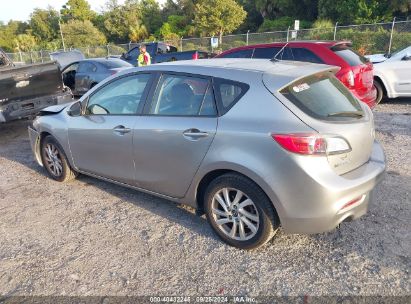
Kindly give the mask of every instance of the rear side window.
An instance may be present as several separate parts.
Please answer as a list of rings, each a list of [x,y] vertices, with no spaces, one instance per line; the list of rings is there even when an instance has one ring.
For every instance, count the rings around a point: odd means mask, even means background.
[[[351,66],[356,66],[364,64],[368,62],[368,59],[362,56],[351,49],[344,45],[340,46],[338,45],[330,49],[332,50],[332,51],[344,60]]]
[[[307,114],[316,118],[327,120],[340,120],[353,119],[353,117],[361,117],[362,113],[362,109],[359,103],[348,90],[332,73],[323,73],[308,77],[293,83],[281,91],[282,94]]]
[[[266,59],[272,59],[281,49],[281,47],[271,47],[267,48],[256,48],[254,51],[253,58]]]
[[[307,49],[303,48],[292,48],[292,50],[293,56],[295,61],[309,62],[314,63],[323,63],[323,61],[316,55],[311,51]]]
[[[90,62],[80,62],[78,70],[78,72],[85,73],[89,73],[98,71],[97,70],[97,66]]]
[[[244,49],[246,50],[241,50],[232,52],[224,55],[219,58],[250,58],[252,57],[253,49]]]
[[[249,89],[249,85],[239,82],[232,81],[224,79],[220,79],[216,78],[214,81],[216,97],[218,102],[220,115],[225,114]]]

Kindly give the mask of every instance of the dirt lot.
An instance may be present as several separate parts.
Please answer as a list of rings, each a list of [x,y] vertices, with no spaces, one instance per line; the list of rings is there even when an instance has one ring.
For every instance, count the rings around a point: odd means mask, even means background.
[[[378,106],[375,114],[378,139],[383,143],[387,155],[388,169],[385,180],[376,188],[375,200],[366,216],[352,223],[344,223],[340,229],[330,233],[310,236],[285,234],[280,231],[275,239],[262,249],[250,252],[233,249],[219,241],[204,219],[195,216],[193,211],[164,200],[84,176],[69,184],[60,184],[46,177],[45,172],[33,161],[26,130],[27,120],[0,126],[0,295],[251,295],[411,295],[410,273],[411,267],[411,100],[398,100]]]

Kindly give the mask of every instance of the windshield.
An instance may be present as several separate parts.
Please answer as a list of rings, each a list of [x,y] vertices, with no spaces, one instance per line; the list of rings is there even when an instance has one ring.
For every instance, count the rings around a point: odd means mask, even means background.
[[[121,60],[113,59],[112,59],[105,61],[104,64],[108,69],[117,68],[127,67],[131,67],[133,66],[129,63],[125,61]]]
[[[322,73],[320,74],[313,75],[293,83],[281,91],[282,94],[307,114],[316,118],[327,120],[344,120],[363,117],[362,109],[359,103],[342,83],[331,73]]]

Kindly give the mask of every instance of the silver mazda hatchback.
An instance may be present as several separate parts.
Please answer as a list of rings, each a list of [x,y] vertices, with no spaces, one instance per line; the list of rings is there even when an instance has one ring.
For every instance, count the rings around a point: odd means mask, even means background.
[[[36,159],[52,178],[61,182],[69,181],[81,173],[129,187],[194,207],[199,215],[205,214],[212,228],[223,241],[238,248],[249,249],[261,246],[271,239],[280,226],[286,233],[319,233],[332,230],[342,222],[355,219],[365,214],[374,188],[381,179],[385,170],[385,157],[381,147],[374,137],[373,115],[369,107],[357,100],[334,76],[338,68],[330,66],[305,63],[239,59],[215,59],[161,64],[123,71],[97,85],[77,102],[50,107],[41,112],[29,129],[32,148]]]

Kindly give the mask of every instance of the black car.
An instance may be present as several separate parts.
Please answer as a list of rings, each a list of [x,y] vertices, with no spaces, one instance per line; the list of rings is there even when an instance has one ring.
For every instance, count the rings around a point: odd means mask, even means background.
[[[71,89],[74,95],[79,96],[84,94],[95,85],[104,79],[126,68],[134,67],[132,65],[122,60],[115,58],[96,58],[94,59],[86,59],[72,63],[66,67],[62,72],[64,84]]]

